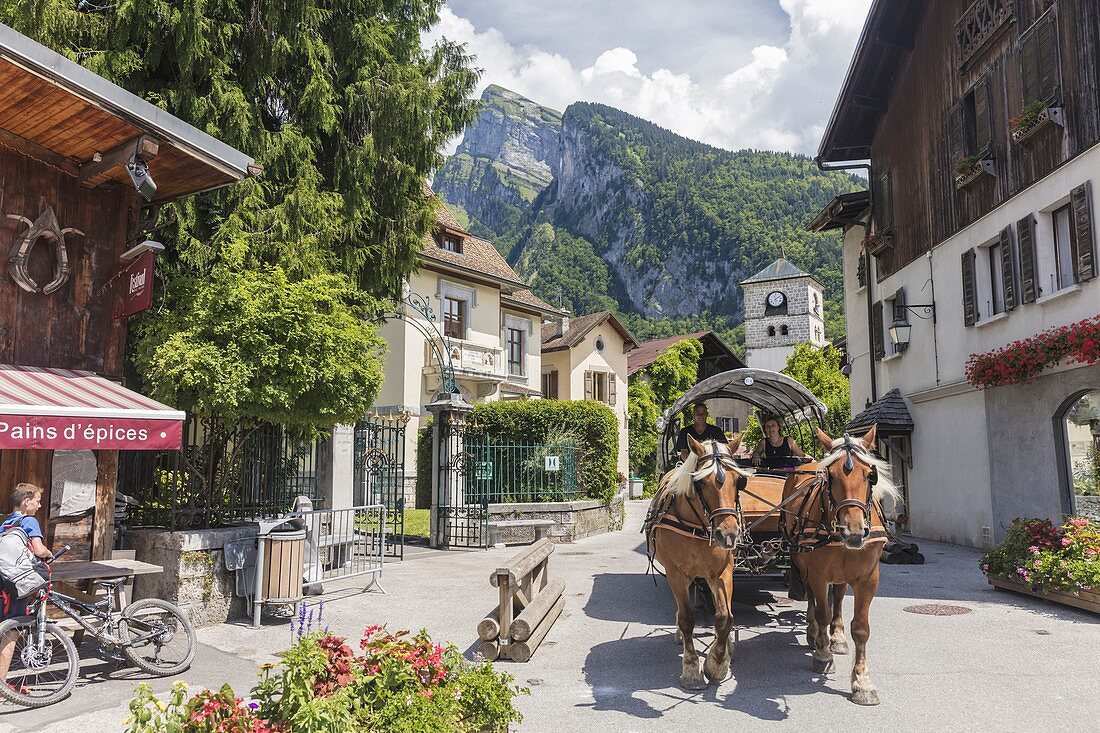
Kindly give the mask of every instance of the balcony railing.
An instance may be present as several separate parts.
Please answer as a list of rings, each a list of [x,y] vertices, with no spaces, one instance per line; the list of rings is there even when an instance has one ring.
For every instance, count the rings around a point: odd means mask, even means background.
[[[977,0],[966,9],[956,26],[957,53],[960,66],[964,65],[976,54],[1013,19],[1013,0]]]
[[[503,379],[507,373],[507,366],[504,356],[504,350],[500,347],[488,346],[464,340],[450,338],[445,341],[444,348],[451,359],[455,371],[497,379]],[[429,344],[425,342],[425,371],[438,371],[438,366],[434,361]]]

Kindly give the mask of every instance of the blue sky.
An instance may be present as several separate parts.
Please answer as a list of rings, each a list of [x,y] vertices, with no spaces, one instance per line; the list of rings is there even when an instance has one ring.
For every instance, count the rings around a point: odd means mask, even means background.
[[[465,43],[484,72],[479,90],[494,82],[559,110],[578,100],[602,102],[653,121],[683,135],[728,149],[755,148],[815,153],[871,0],[559,0],[550,3],[525,0],[451,0],[426,42],[441,36]]]

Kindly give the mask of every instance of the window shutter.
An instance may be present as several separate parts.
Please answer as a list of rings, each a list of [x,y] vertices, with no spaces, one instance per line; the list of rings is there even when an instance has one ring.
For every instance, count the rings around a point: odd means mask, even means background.
[[[608,385],[608,403],[611,407],[616,405],[617,389],[617,381],[615,373],[607,373]]]
[[[872,339],[874,358],[880,360],[885,357],[885,349],[883,327],[883,301],[878,301],[873,304],[872,327]]]
[[[874,209],[875,213],[875,222],[877,231],[881,233],[892,228],[893,224],[891,178],[891,173],[887,171],[879,176],[875,193]]]
[[[584,377],[584,399],[589,400],[593,400],[594,390],[594,374],[590,371],[586,371]]]
[[[975,289],[975,261],[976,255],[975,250],[971,248],[962,254],[962,278],[964,326],[973,326],[978,319],[977,312],[977,299]]]
[[[948,128],[949,138],[949,146],[951,158],[948,169],[953,170],[956,163],[966,155],[964,136],[963,113],[963,105],[959,103],[953,106],[949,112]]]
[[[1074,236],[1076,271],[1076,278],[1078,282],[1087,281],[1096,276],[1096,264],[1095,241],[1091,208],[1092,199],[1091,182],[1088,181],[1072,190],[1071,197],[1074,221]]]
[[[972,152],[979,153],[985,151],[990,147],[993,138],[991,108],[989,76],[986,76],[976,84],[973,91],[974,97],[975,148]]]
[[[1020,46],[1021,73],[1023,92],[1024,105],[1041,97],[1040,91],[1038,64],[1038,35],[1033,32],[1021,39]]]
[[[1001,250],[1001,266],[1004,306],[1006,311],[1014,309],[1017,304],[1016,269],[1016,259],[1014,255],[1013,239],[1011,227],[1005,227],[1002,231],[1000,236]]]
[[[1020,302],[1025,304],[1034,302],[1038,296],[1038,285],[1036,276],[1033,220],[1030,214],[1017,222],[1017,236],[1021,283],[1021,295]]]
[[[1052,102],[1059,96],[1059,87],[1058,58],[1056,34],[1056,27],[1053,14],[1047,19],[1040,23],[1036,29],[1034,34],[1036,42],[1036,66],[1037,98]]]

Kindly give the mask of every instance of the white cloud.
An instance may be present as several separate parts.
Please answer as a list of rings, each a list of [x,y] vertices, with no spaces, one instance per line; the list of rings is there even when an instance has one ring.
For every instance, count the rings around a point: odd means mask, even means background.
[[[714,80],[695,79],[674,69],[659,68],[645,74],[638,53],[645,50],[617,46],[601,52],[589,65],[576,64],[554,50],[551,36],[537,46],[515,46],[496,28],[481,30],[446,7],[441,12],[441,20],[424,38],[428,45],[442,36],[466,44],[484,70],[481,87],[494,83],[517,92],[547,106],[562,110],[575,100],[602,102],[652,121],[685,136],[728,149],[753,148],[814,152],[829,116],[871,0],[777,0],[789,21],[785,42],[753,43],[748,61],[722,74],[722,58],[713,58],[713,66],[718,72]],[[693,39],[661,37],[659,28],[654,31],[657,42],[690,44]],[[744,59],[746,48],[731,47],[729,56]]]

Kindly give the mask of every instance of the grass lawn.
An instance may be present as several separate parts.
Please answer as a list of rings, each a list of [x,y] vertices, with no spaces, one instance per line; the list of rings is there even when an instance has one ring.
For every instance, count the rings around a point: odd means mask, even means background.
[[[404,532],[406,537],[419,537],[424,539],[428,539],[430,530],[430,519],[429,515],[430,509],[404,509]]]

